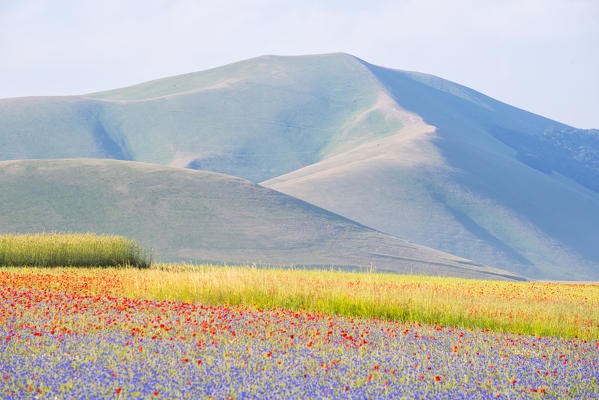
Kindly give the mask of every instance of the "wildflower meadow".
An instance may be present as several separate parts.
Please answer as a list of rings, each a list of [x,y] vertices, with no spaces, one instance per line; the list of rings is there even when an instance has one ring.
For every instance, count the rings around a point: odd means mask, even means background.
[[[599,341],[597,337],[542,336],[494,331],[487,328],[448,326],[437,323],[402,322],[383,318],[342,316],[314,311],[240,305],[213,304],[123,295],[131,286],[131,276],[113,269],[70,270],[19,269],[0,269],[0,398],[133,398],[232,399],[301,398],[486,399],[490,398],[557,399],[590,399],[599,397]]]

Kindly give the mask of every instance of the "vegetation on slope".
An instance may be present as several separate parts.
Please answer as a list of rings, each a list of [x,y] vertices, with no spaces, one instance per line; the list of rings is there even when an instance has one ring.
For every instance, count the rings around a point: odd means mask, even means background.
[[[141,268],[148,268],[151,264],[151,255],[135,241],[120,236],[110,235],[97,235],[92,233],[80,234],[41,233],[37,234],[22,235],[6,234],[0,235],[0,266],[24,266],[22,265],[49,267],[67,266],[82,267],[122,267],[129,266]]]

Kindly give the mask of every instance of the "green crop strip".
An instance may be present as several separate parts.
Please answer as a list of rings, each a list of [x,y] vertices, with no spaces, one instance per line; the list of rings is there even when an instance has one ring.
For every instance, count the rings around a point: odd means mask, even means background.
[[[0,266],[28,266],[51,267],[65,266],[80,267],[117,267],[130,266],[140,268],[148,268],[151,264],[151,254],[134,240],[112,235],[98,235],[90,233],[80,234],[41,233],[28,235],[14,235],[10,234],[0,235]]]

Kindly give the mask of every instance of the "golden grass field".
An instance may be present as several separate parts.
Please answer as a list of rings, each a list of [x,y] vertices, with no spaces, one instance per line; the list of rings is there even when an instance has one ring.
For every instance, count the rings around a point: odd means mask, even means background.
[[[548,336],[599,338],[599,285],[527,282],[507,282],[472,280],[423,276],[410,276],[369,272],[348,272],[317,270],[264,269],[248,266],[237,267],[225,266],[174,264],[157,264],[147,269],[125,268],[82,269],[70,268],[4,268],[0,270],[33,275],[71,275],[73,279],[83,279],[87,288],[97,285],[98,291],[107,291],[105,282],[120,282],[112,289],[115,296],[214,304],[241,304],[259,308],[283,308],[293,310],[307,310],[346,316],[376,318],[465,327]]]

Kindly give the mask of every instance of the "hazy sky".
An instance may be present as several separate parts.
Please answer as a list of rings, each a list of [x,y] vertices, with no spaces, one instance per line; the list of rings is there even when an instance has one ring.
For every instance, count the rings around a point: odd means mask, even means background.
[[[311,0],[289,1],[259,0],[250,1],[120,0],[0,0],[0,97],[77,94],[119,87],[162,77],[205,69],[264,54],[296,55],[343,51],[382,66],[430,73],[465,85],[505,102],[580,128],[599,128],[599,0],[457,0],[449,1],[401,0],[389,1]]]

